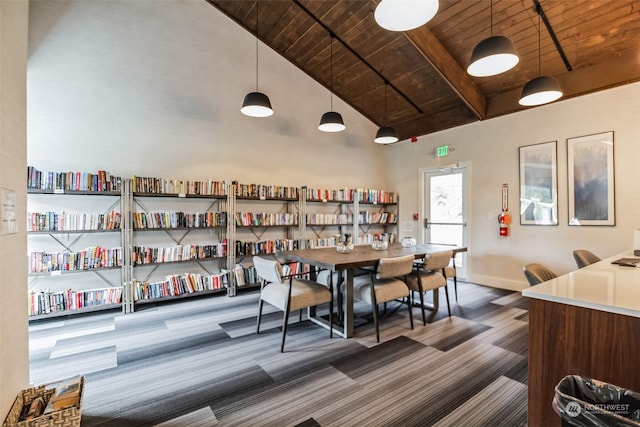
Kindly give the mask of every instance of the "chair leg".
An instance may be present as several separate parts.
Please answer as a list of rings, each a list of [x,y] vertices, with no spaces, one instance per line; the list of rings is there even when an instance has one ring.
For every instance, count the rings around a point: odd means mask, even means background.
[[[424,302],[424,294],[420,289],[419,293],[420,297],[420,303],[422,314],[423,325],[426,325],[425,309]]]
[[[450,304],[449,300],[448,287],[447,285],[444,286],[445,292],[445,293],[447,304],[448,313],[449,317],[451,317]]]
[[[412,292],[410,289],[408,299],[408,305],[410,321],[411,330],[415,329],[414,328],[412,311],[413,303]]]
[[[285,352],[284,351],[284,347],[286,334],[288,322],[288,318],[290,313],[290,310],[288,304],[287,305],[284,315],[283,329],[282,333],[281,348],[281,353]]]
[[[453,277],[454,284],[454,288],[455,294],[456,304],[458,301],[457,283],[457,275]]]
[[[261,299],[260,298],[259,305],[259,311],[257,321],[257,327],[256,334],[259,334],[259,331],[261,322],[261,318],[263,306],[264,301]]]
[[[299,321],[301,324],[302,320],[302,314],[303,310],[301,308],[299,311]]]

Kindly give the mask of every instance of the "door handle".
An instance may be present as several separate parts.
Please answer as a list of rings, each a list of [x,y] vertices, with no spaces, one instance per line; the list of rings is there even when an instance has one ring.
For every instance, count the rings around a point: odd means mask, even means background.
[[[428,229],[430,225],[457,225],[465,227],[467,226],[467,222],[453,223],[455,222],[430,222],[428,218],[427,217],[424,221],[424,227]]]

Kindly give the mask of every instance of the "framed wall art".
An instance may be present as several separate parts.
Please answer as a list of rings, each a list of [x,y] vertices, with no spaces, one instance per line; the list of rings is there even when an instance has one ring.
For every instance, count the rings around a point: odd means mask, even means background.
[[[519,147],[520,171],[520,225],[558,225],[557,192],[557,141]]]
[[[569,225],[575,226],[588,225],[615,225],[614,148],[614,138],[613,131],[567,139],[568,185],[568,211]]]

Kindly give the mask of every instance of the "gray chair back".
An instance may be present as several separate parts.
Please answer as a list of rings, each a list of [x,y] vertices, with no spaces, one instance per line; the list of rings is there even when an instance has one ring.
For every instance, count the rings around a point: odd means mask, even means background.
[[[525,277],[526,277],[530,285],[533,286],[552,279],[558,277],[555,273],[543,265],[538,263],[532,263],[526,265],[523,269]]]
[[[580,249],[573,251],[573,255],[578,268],[582,268],[601,260],[598,256],[587,250]]]

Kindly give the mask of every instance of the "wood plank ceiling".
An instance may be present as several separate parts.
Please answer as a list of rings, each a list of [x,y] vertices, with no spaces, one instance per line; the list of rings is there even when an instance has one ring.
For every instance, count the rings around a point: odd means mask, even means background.
[[[327,88],[378,126],[394,126],[401,140],[521,110],[518,100],[524,83],[540,74],[555,76],[563,89],[565,99],[633,82],[640,81],[640,0],[538,0],[572,68],[569,72],[543,23],[538,36],[539,19],[533,0],[441,0],[437,15],[424,26],[405,32],[390,32],[378,26],[373,15],[376,4],[375,0],[259,0],[259,39]],[[497,76],[476,78],[465,73],[474,46],[492,34],[510,37],[520,58],[519,64],[513,69]],[[256,34],[256,0],[205,0],[251,33]],[[331,83],[330,42],[333,33],[333,79]],[[387,86],[387,113],[385,118],[385,82]]]

